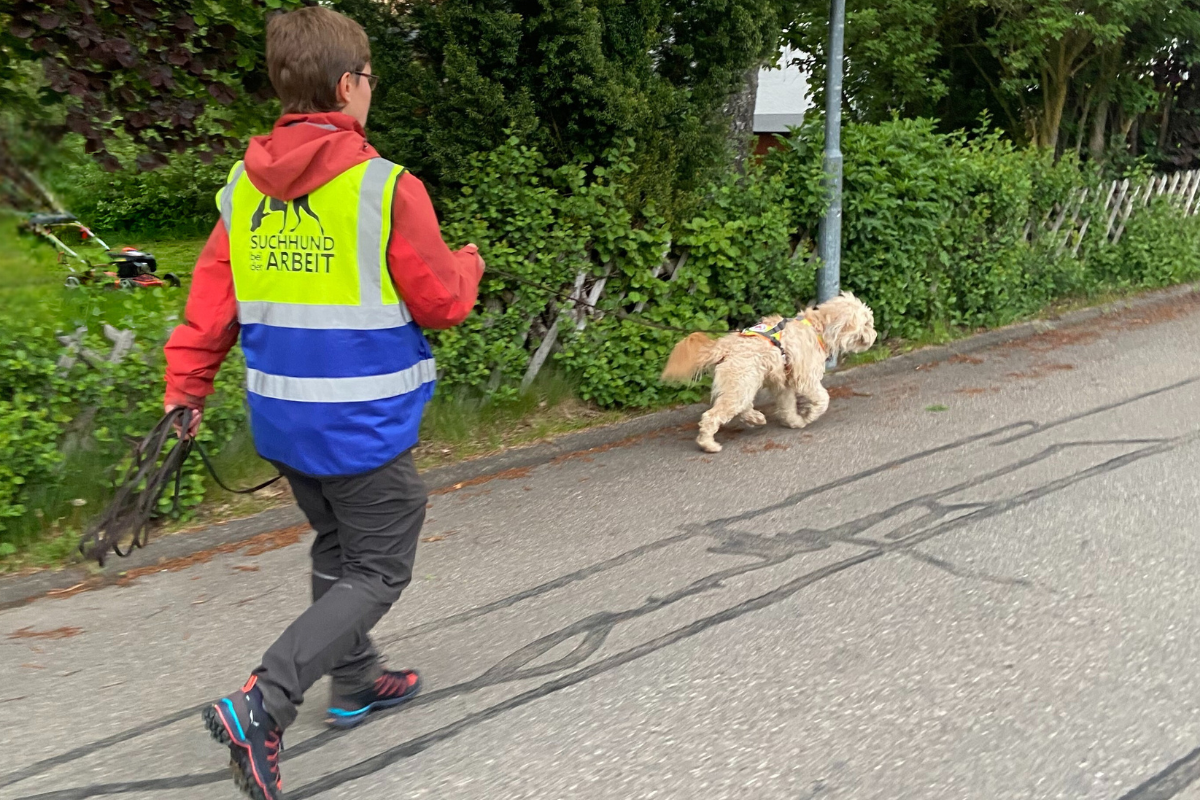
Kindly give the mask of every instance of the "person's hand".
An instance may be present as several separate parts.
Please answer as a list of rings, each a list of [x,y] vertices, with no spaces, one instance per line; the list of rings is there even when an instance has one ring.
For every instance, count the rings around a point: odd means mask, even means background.
[[[186,437],[181,433],[181,426],[179,422],[174,423],[174,429],[177,436],[190,439],[196,436],[200,426],[202,414],[202,409],[196,408],[191,408],[192,415],[191,415]],[[188,407],[178,404],[165,404],[165,412],[169,414],[176,409]]]
[[[470,243],[463,249],[474,253],[478,261],[480,273],[481,277],[486,268],[486,264],[484,258],[479,254],[477,245]]]

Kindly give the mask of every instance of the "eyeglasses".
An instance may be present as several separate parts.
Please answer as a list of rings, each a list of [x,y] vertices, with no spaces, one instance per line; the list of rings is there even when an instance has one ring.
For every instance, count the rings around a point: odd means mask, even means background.
[[[350,74],[366,78],[372,91],[376,88],[379,78],[379,76],[375,74],[358,71],[352,71]]]

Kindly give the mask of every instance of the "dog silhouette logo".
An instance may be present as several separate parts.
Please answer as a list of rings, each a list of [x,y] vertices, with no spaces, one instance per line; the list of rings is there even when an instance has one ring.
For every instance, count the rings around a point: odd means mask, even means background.
[[[275,212],[283,211],[279,233],[283,233],[287,227],[289,209],[294,215],[295,219],[290,230],[294,232],[302,220],[302,212],[306,214],[317,223],[323,237],[324,231],[319,215],[314,212],[309,203],[308,195],[303,195],[288,201],[280,200],[264,196],[251,217],[250,233],[258,231],[266,217]]]

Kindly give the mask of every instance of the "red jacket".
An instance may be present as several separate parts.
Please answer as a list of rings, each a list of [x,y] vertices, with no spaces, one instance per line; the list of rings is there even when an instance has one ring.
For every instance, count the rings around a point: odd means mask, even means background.
[[[422,182],[406,171],[397,182],[393,204],[392,230],[387,253],[389,271],[402,298],[419,326],[438,329],[451,327],[463,321],[475,304],[484,265],[472,244],[454,253],[443,243],[435,213]],[[196,263],[183,323],[174,330],[166,346],[166,404],[202,407],[206,396],[213,392],[213,379],[239,332],[228,236],[223,223],[218,221]],[[362,127],[349,115],[335,113],[286,115],[277,121],[271,134],[252,138],[244,160],[246,176],[261,193],[286,201],[307,194],[353,166],[379,155],[366,141]]]

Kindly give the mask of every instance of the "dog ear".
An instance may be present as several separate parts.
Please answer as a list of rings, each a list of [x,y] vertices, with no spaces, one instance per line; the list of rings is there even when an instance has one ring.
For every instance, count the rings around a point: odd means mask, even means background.
[[[830,348],[837,349],[842,333],[847,321],[845,317],[839,315],[831,318],[825,323],[822,333],[822,337],[826,343]]]

